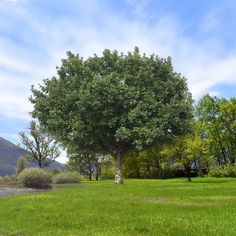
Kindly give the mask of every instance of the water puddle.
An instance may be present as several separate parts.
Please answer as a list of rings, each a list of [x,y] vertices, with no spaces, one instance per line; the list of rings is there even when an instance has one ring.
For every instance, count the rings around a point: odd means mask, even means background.
[[[49,191],[51,190],[45,189],[35,189],[31,188],[15,187],[0,187],[0,197],[12,195],[16,195],[29,193],[33,193]]]

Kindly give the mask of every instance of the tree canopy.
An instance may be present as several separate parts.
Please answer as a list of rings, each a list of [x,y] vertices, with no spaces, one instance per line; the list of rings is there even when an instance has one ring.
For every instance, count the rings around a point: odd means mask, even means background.
[[[55,139],[63,144],[67,149],[87,150],[104,155],[109,154],[113,156],[116,161],[116,182],[121,184],[122,180],[121,168],[122,158],[130,152],[136,150],[143,150],[156,144],[165,142],[188,132],[190,128],[190,121],[192,117],[192,99],[184,77],[174,71],[171,62],[171,58],[163,59],[155,55],[146,56],[140,54],[137,47],[133,52],[126,55],[116,51],[104,50],[102,57],[95,55],[85,60],[81,57],[70,52],[67,53],[68,58],[62,60],[62,65],[57,68],[57,76],[45,80],[39,88],[32,88],[32,95],[30,99],[34,106],[33,114]]]
[[[213,156],[218,165],[223,166],[228,164],[232,164],[236,163],[236,107],[236,98],[231,98],[229,99],[213,97],[209,95],[205,95],[199,102],[197,107],[196,116],[196,121],[198,125],[196,130],[201,136],[204,141],[207,142],[209,151]]]

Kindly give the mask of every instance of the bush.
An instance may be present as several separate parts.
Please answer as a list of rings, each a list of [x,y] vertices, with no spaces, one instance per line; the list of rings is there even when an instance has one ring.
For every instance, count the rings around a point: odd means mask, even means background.
[[[212,168],[211,166],[209,173],[207,174],[211,177],[223,177],[223,171],[222,167],[213,166]]]
[[[16,176],[18,176],[26,167],[27,169],[28,163],[28,161],[26,157],[25,156],[21,156],[23,157],[19,157],[17,160],[16,169]]]
[[[3,176],[3,181],[5,182],[9,182],[13,180],[13,178],[11,176],[7,175],[5,176]]]
[[[163,165],[159,172],[157,176],[157,178],[164,179],[170,178],[174,178],[178,176],[178,169],[174,168],[176,167],[170,167],[172,166],[165,165],[164,167]]]
[[[52,180],[51,175],[46,171],[42,169],[38,168],[26,168],[18,175],[18,179],[22,182],[24,186],[34,188],[46,188],[50,187]]]
[[[0,183],[2,183],[4,181],[1,175],[0,177]]]
[[[52,168],[54,169],[48,169],[48,171],[53,178],[54,176],[60,174],[62,171],[61,170],[57,168]]]
[[[227,165],[223,167],[217,167],[215,166],[211,168],[208,175],[212,177],[236,177],[236,165]]]
[[[236,177],[236,165],[228,165],[224,167],[223,172],[223,176],[226,177]]]
[[[53,182],[54,184],[58,184],[71,183],[79,183],[81,178],[80,174],[77,172],[61,172],[61,173],[56,175],[55,177],[54,175]]]
[[[114,179],[115,177],[115,173],[114,175],[115,171],[115,167],[113,166],[103,166],[101,172],[101,176],[100,174],[101,179]]]

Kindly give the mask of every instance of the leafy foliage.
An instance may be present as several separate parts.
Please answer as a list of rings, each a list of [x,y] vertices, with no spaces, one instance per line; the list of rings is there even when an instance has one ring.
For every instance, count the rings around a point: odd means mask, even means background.
[[[81,175],[77,172],[62,172],[54,176],[53,181],[54,184],[58,184],[71,183],[79,183],[81,179]]]
[[[104,158],[101,163],[100,168],[101,171],[100,176],[101,179],[114,179],[115,175],[114,172],[115,174],[115,162],[113,158],[111,156],[107,155],[108,156],[104,156]]]
[[[26,167],[27,169],[28,163],[27,157],[23,156],[21,158],[20,156],[17,160],[16,169],[16,176],[20,174]]]
[[[69,160],[67,164],[67,169],[72,170],[78,171],[79,172],[83,175],[88,176],[89,180],[92,180],[92,176],[95,175],[96,179],[97,180],[98,180],[101,170],[101,164],[103,161],[104,157],[100,155],[94,153],[90,151],[84,152],[86,151],[82,152],[79,152],[71,154],[69,154]]]
[[[32,188],[46,188],[50,187],[52,181],[51,176],[48,172],[40,168],[26,168],[18,175],[18,179],[22,182],[24,186]]]
[[[216,97],[212,97],[209,95],[205,95],[199,102],[197,107],[196,120],[198,126],[196,131],[199,133],[203,141],[207,144],[209,152],[212,154],[217,165],[222,166],[236,163],[236,108],[236,99],[232,98],[228,100],[224,99],[225,98],[220,99]]]
[[[61,169],[56,168],[52,168],[47,170],[52,176],[54,176],[61,173]]]
[[[210,169],[209,174],[209,176],[214,177],[236,177],[236,165],[227,165],[223,167],[219,166],[214,166]]]
[[[122,183],[122,160],[129,152],[146,149],[160,142],[165,142],[189,131],[190,127],[189,122],[192,117],[192,99],[185,80],[181,75],[174,72],[170,58],[162,59],[155,55],[148,56],[140,54],[138,48],[126,55],[116,51],[104,50],[102,57],[95,55],[86,60],[68,51],[68,59],[62,60],[62,66],[57,69],[58,76],[45,80],[39,89],[32,88],[33,95],[30,99],[34,106],[33,114],[47,130],[51,134],[68,149],[73,148],[82,151],[90,151],[102,155],[108,154],[113,156],[116,161],[116,183]]]

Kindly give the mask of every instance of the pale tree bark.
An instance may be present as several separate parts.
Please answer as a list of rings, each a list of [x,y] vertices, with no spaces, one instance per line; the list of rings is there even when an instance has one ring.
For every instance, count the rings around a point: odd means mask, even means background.
[[[115,159],[116,163],[116,167],[115,182],[117,184],[123,184],[122,169],[122,152],[120,147],[118,146],[116,153]]]

